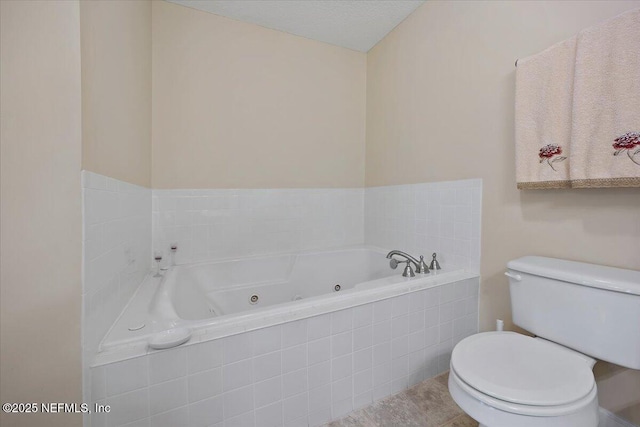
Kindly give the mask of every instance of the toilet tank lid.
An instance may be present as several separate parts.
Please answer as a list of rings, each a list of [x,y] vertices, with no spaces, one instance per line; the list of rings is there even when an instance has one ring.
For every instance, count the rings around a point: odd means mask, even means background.
[[[521,272],[591,287],[600,288],[606,290],[631,294],[640,295],[640,271],[617,268],[592,264],[538,256],[526,256],[510,261],[507,265],[510,270]]]

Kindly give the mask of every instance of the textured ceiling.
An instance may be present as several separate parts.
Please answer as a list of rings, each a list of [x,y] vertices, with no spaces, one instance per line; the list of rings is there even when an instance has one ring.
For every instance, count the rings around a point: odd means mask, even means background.
[[[426,0],[395,0],[389,1],[343,0],[339,1],[291,0],[278,1],[258,0],[167,0],[174,3],[239,20],[363,52],[367,52],[371,48],[412,12]]]

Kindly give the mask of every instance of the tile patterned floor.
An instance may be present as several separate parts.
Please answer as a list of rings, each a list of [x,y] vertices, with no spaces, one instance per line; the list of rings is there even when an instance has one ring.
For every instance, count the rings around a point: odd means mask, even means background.
[[[473,427],[477,427],[478,423],[467,415],[458,407],[449,394],[447,383],[448,379],[448,372],[437,377],[424,381],[401,393],[387,398],[352,413],[342,419],[329,423],[324,427]]]

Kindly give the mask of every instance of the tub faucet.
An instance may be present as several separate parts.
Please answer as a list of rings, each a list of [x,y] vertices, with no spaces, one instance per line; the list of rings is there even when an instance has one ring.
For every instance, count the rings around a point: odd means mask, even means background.
[[[399,263],[406,263],[407,265],[404,270],[403,277],[414,277],[413,269],[411,267],[411,263],[415,264],[416,270],[419,274],[429,274],[429,269],[424,261],[424,257],[421,255],[419,260],[404,252],[397,250],[392,250],[387,254],[386,258],[391,260],[390,265],[392,269],[395,269]],[[405,259],[405,261],[399,261],[392,257],[397,256],[401,257]]]

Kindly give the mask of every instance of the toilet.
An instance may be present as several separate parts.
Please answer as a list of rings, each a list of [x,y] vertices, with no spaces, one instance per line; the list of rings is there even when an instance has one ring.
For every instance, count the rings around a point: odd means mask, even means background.
[[[509,262],[506,274],[509,278],[513,323],[535,335],[534,337],[512,332],[486,332],[465,338],[456,345],[452,352],[448,386],[453,399],[470,416],[486,427],[597,427],[599,421],[597,387],[592,370],[596,358],[633,369],[640,369],[640,272],[543,257],[527,256]]]

